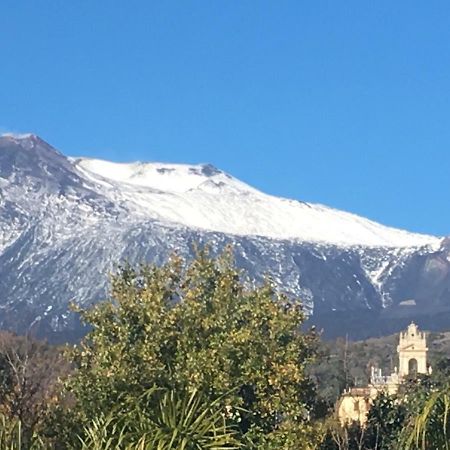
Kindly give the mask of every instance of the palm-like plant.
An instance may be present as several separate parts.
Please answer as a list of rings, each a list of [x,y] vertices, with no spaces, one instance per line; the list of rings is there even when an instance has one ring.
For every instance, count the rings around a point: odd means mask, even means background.
[[[160,401],[157,414],[150,420],[152,429],[151,434],[145,433],[145,438],[149,444],[149,449],[162,450],[176,449],[181,450],[211,450],[234,449],[240,448],[232,431],[227,427],[224,410],[220,405],[220,399],[209,404],[205,402],[202,396],[198,391],[194,390],[191,394],[180,397],[173,391],[166,392]]]
[[[20,450],[22,447],[22,434],[21,423],[18,421],[9,421],[3,414],[0,418],[0,450]]]
[[[24,433],[22,425],[20,421],[16,419],[10,419],[1,413],[0,418],[0,450],[21,450],[25,449],[30,450],[43,450],[44,446],[41,440],[35,435],[34,435],[27,439]]]
[[[433,393],[425,403],[419,415],[412,420],[410,427],[405,430],[404,437],[404,446],[405,450],[450,450],[450,390],[446,389],[441,391]]]
[[[172,391],[161,393],[160,389],[150,389],[142,398],[133,405],[128,401],[128,407],[132,406],[127,413],[113,410],[107,417],[99,417],[86,427],[83,434],[73,448],[80,448],[84,450],[129,450],[133,449],[146,450],[232,450],[242,447],[236,439],[235,434],[226,423],[226,414],[221,405],[220,399],[210,403],[206,402],[203,395],[199,391],[194,391],[187,395],[180,396]]]
[[[83,436],[77,436],[78,439],[72,447],[74,449],[91,450],[117,450],[126,449],[125,442],[125,427],[120,425],[117,420],[113,415],[106,417],[102,416],[92,421],[89,425],[85,427]]]

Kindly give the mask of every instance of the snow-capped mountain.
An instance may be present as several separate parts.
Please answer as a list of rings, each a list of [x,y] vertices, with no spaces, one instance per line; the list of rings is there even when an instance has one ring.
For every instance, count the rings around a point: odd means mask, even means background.
[[[153,163],[122,164],[90,159],[75,159],[73,163],[78,172],[98,186],[97,190],[114,202],[126,204],[135,214],[148,219],[155,219],[192,228],[242,236],[262,236],[273,239],[320,243],[343,246],[371,246],[404,247],[439,246],[439,239],[386,227],[358,216],[319,205],[270,196],[257,190],[210,165],[195,166]]]
[[[367,317],[373,329],[363,326],[367,334],[376,333],[394,320],[439,313],[441,320],[450,309],[450,244],[444,239],[390,228],[358,216],[319,205],[267,195],[210,165],[188,165],[153,163],[122,164],[86,158],[68,158],[35,135],[2,135],[0,139],[0,326],[23,332],[30,328],[48,335],[62,333],[64,338],[79,331],[77,323],[68,311],[69,301],[89,304],[106,296],[108,273],[122,260],[163,262],[175,250],[187,257],[191,257],[193,242],[209,242],[216,252],[229,242],[234,245],[237,263],[257,282],[268,272],[280,289],[295,297],[300,297],[313,320],[327,325],[327,332],[361,333],[352,320],[364,325]]]

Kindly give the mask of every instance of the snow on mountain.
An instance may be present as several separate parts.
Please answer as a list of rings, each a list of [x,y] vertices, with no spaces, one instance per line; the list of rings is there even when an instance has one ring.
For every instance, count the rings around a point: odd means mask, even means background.
[[[134,211],[140,215],[200,229],[244,236],[261,236],[277,239],[287,239],[344,246],[399,247],[419,247],[423,246],[440,247],[440,238],[412,233],[384,226],[356,215],[340,211],[321,205],[280,198],[265,194],[209,165],[191,165],[152,163],[115,163],[94,159],[79,158],[72,161],[82,175],[97,183],[102,194],[134,205]]]
[[[0,134],[0,138],[2,138],[14,140],[19,141],[17,140],[21,140],[28,141],[37,138],[37,136],[31,133],[19,133],[8,132]]]
[[[294,299],[301,298],[307,313],[333,333],[360,337],[378,333],[391,323],[391,315],[412,316],[420,314],[446,321],[444,311],[450,311],[450,246],[446,240],[390,228],[358,216],[321,205],[280,198],[265,194],[210,165],[191,165],[135,162],[127,164],[84,158],[68,158],[35,135],[7,135],[0,138],[0,327],[22,332],[32,327],[51,339],[59,334],[62,341],[81,332],[74,315],[67,310],[71,300],[85,306],[104,298],[108,289],[108,274],[120,261],[162,263],[175,251],[186,259],[192,258],[194,243],[209,244],[214,254],[220,253],[226,244],[233,244],[237,264],[257,284],[268,273],[276,287]],[[412,309],[398,308],[412,299],[416,306]],[[361,313],[367,320],[361,323]]]

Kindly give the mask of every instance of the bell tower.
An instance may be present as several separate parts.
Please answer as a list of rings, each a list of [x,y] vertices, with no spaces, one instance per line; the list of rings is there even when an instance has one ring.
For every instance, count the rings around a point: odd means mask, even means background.
[[[399,342],[397,349],[399,357],[399,369],[398,373],[401,378],[417,374],[427,374],[427,353],[428,349],[426,345],[426,335],[418,329],[417,325],[412,322],[405,332],[401,332]]]

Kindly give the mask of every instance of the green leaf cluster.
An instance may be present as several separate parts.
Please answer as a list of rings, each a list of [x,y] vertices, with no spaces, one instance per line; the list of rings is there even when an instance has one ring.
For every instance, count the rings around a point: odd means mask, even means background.
[[[408,413],[407,405],[396,396],[388,395],[382,392],[376,397],[370,410],[368,416],[366,434],[366,441],[369,448],[373,448],[379,450],[390,450],[395,448],[398,444]]]
[[[206,248],[198,251],[196,258],[189,265],[175,256],[163,267],[143,265],[137,268],[124,266],[112,278],[110,299],[80,313],[92,330],[71,355],[75,370],[65,388],[75,401],[73,423],[84,426],[113,410],[119,415],[126,414],[129,406],[123,399],[139,398],[151,388],[164,389],[170,392],[201,392],[207,403],[212,404],[220,399],[220,406],[228,425],[238,432],[240,440],[249,447],[287,449],[313,448],[314,430],[310,420],[310,412],[315,400],[314,390],[306,371],[306,366],[313,359],[316,336],[300,331],[304,316],[300,305],[275,292],[269,282],[259,288],[242,279],[242,274],[235,268],[230,249],[218,258],[211,258]]]
[[[116,410],[111,411],[107,416],[101,415],[85,426],[78,442],[73,447],[74,449],[89,450],[105,450],[109,449],[126,450],[136,449],[147,450],[169,450],[173,449],[186,450],[236,450],[242,447],[235,439],[235,433],[227,425],[218,400],[210,404],[206,404],[202,394],[195,390],[189,395],[180,395],[172,391],[165,391],[154,388],[148,391],[139,399],[128,399],[130,408],[129,412],[125,415]]]

